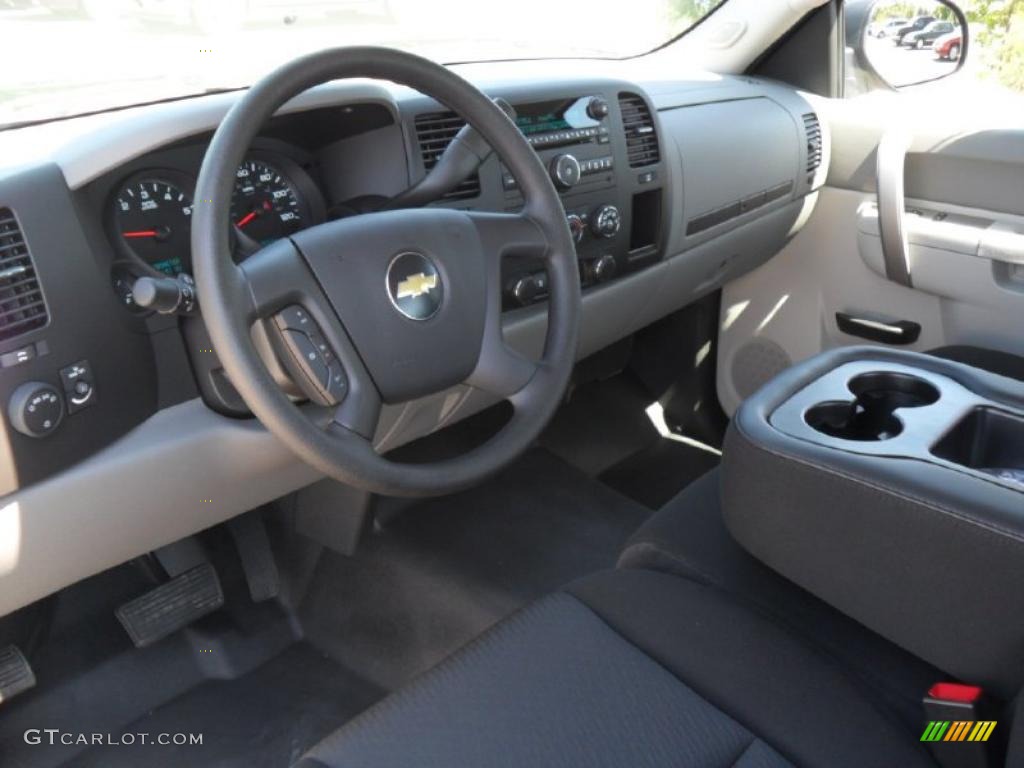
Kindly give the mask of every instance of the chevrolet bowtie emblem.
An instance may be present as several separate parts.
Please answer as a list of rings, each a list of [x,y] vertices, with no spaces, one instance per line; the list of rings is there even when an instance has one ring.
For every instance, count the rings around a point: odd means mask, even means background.
[[[397,284],[396,291],[396,300],[401,300],[405,298],[415,298],[428,293],[436,288],[438,284],[438,277],[436,274],[428,275],[423,273],[419,273],[410,276]]]
[[[428,320],[440,311],[445,297],[444,280],[433,260],[422,254],[408,251],[399,254],[392,260],[387,270],[386,287],[388,296],[395,310],[408,319],[416,321]]]

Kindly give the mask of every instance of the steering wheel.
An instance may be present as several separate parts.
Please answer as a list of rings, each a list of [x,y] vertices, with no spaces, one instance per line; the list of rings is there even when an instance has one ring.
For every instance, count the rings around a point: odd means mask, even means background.
[[[506,466],[533,442],[558,407],[575,362],[580,314],[580,284],[574,249],[560,200],[539,158],[506,114],[474,86],[439,64],[405,52],[380,47],[348,47],[321,51],[284,65],[254,85],[229,111],[209,144],[197,182],[192,229],[194,276],[203,317],[226,374],[256,417],[300,458],[330,477],[365,490],[390,495],[437,495],[468,487]],[[441,209],[395,210],[327,222],[268,245],[236,266],[231,257],[229,209],[237,170],[258,130],[286,101],[313,86],[336,79],[357,77],[387,80],[416,89],[449,107],[480,132],[516,177],[526,201],[521,212],[502,214]],[[514,414],[501,430],[484,444],[455,458],[420,464],[399,464],[378,454],[372,443],[383,403],[399,403],[447,390],[461,382],[511,402]],[[502,335],[501,259],[511,254],[543,258],[549,280],[548,324],[541,361],[530,361],[507,346]],[[254,340],[254,326],[263,324],[280,352],[284,347],[309,355],[311,377],[293,376],[307,398],[320,405],[299,407],[266,366]],[[310,342],[322,353],[314,360]]]

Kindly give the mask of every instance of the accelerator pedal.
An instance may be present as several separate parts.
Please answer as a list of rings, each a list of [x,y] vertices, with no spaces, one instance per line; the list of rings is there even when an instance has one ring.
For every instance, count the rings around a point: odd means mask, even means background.
[[[137,648],[148,646],[176,632],[202,617],[220,608],[224,602],[223,592],[216,572],[211,563],[204,563],[185,572],[145,594],[121,606],[114,612]]]
[[[250,513],[230,519],[227,526],[235,542],[244,571],[251,598],[255,602],[262,602],[276,597],[280,591],[280,575],[277,567],[264,521],[257,513]]]
[[[17,646],[10,645],[0,648],[0,704],[5,703],[19,694],[35,686],[36,678],[28,662]]]

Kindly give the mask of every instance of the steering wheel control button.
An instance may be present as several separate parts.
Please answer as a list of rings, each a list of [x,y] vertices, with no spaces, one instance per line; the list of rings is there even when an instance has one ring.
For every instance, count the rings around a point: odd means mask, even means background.
[[[49,384],[37,382],[30,382],[21,385],[14,391],[8,405],[8,415],[12,426],[23,435],[35,438],[47,437],[59,427],[65,413],[64,398],[57,388]]]
[[[286,308],[276,315],[276,320],[279,328],[283,330],[290,329],[305,332],[310,329],[316,328],[314,321],[303,308],[296,305],[293,305]]]
[[[310,398],[325,405],[338,404],[348,392],[348,379],[335,351],[326,340],[317,324],[305,309],[297,305],[290,305],[274,317],[292,364],[287,366],[295,376],[301,375],[307,385],[302,388]]]
[[[317,349],[325,362],[329,364],[335,359],[335,354],[327,342],[318,331],[310,330],[306,334]]]
[[[286,330],[283,335],[298,364],[311,383],[321,388],[325,386],[328,378],[328,363],[310,337],[300,331]]]
[[[347,394],[349,385],[347,377],[339,362],[337,361],[329,365],[328,393],[335,402],[339,402],[343,400]]]
[[[410,320],[425,321],[435,316],[442,306],[444,295],[444,287],[441,275],[433,261],[423,254],[412,252],[405,252],[396,256],[389,265],[386,276],[386,288],[389,299],[396,310]]]
[[[95,382],[90,363],[86,360],[82,360],[74,364],[60,370],[59,374],[67,403],[67,414],[72,415],[96,403],[96,397]]]

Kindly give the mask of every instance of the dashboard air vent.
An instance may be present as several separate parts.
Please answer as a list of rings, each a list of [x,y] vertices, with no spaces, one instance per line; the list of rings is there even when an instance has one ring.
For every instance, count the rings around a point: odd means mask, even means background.
[[[415,119],[415,127],[424,166],[427,171],[434,167],[441,155],[465,123],[461,118],[451,112],[420,114]],[[463,200],[477,197],[481,192],[479,174],[473,174],[453,190],[445,194],[442,199],[447,200]]]
[[[631,168],[641,167],[657,163],[660,159],[659,147],[653,119],[649,108],[643,97],[632,93],[623,93],[618,96],[627,146],[628,161]]]
[[[803,114],[808,153],[807,166],[807,174],[813,174],[821,166],[823,159],[823,147],[822,132],[818,116],[814,112]]]
[[[9,208],[0,207],[0,341],[11,339],[43,326],[48,322],[48,312],[30,253],[13,212]]]

